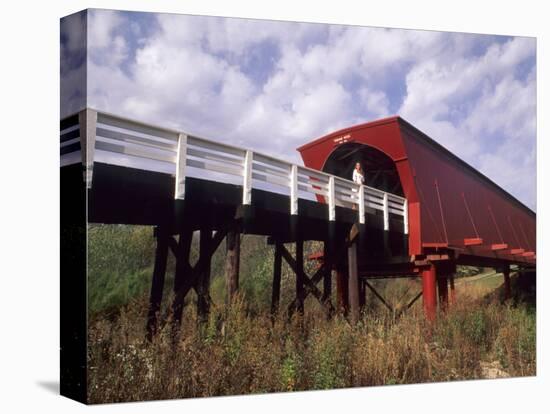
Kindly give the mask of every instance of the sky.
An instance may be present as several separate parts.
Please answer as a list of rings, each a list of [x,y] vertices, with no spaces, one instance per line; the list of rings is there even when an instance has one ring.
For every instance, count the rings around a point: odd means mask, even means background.
[[[87,75],[87,106],[247,148],[302,164],[296,147],[335,130],[392,115],[399,115],[486,175],[529,207],[536,211],[536,40],[531,38],[428,31],[165,14],[90,10],[88,17],[88,34],[84,33],[77,19],[67,20],[61,29],[61,64],[62,90],[62,113],[75,111],[83,97],[74,86]],[[87,35],[87,54],[82,55],[82,46]]]

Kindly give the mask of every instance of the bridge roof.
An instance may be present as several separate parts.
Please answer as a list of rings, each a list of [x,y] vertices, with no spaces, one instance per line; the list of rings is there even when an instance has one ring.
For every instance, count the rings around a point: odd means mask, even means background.
[[[327,161],[336,148],[347,143],[359,143],[377,149],[391,158],[396,166],[405,196],[409,202],[409,221],[411,228],[409,250],[412,255],[425,252],[427,248],[456,246],[480,256],[495,256],[494,246],[505,245],[509,247],[505,254],[512,255],[521,250],[527,255],[519,261],[530,260],[536,248],[536,213],[485,175],[398,115],[338,130],[298,147],[306,166],[323,170]],[[475,240],[484,247],[468,247],[466,241]]]
[[[368,128],[376,127],[387,124],[397,123],[403,128],[407,128],[419,134],[425,142],[433,146],[437,151],[450,157],[467,170],[493,186],[506,197],[516,203],[522,208],[534,216],[537,214],[530,208],[514,196],[501,187],[490,178],[455,154],[442,145],[399,115],[391,116],[363,123],[350,126],[333,132],[302,145],[296,149],[300,152],[305,151],[323,142],[328,141],[342,135]]]

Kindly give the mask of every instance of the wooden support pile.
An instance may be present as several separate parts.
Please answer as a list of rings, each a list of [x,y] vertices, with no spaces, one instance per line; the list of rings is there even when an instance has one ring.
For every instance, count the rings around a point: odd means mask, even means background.
[[[171,250],[176,260],[176,265],[173,290],[174,298],[171,307],[173,323],[173,333],[177,336],[181,322],[185,299],[190,290],[194,289],[197,294],[197,311],[200,321],[207,320],[211,304],[211,300],[209,292],[211,259],[224,238],[230,233],[229,228],[219,230],[214,233],[209,229],[200,230],[199,258],[193,267],[190,262],[190,252],[193,235],[193,231],[186,229],[181,230],[177,241],[164,227],[160,226],[155,229],[157,244],[150,299],[150,303],[147,321],[147,337],[150,341],[158,329],[158,318],[161,307],[165,278],[168,249]],[[227,266],[228,272],[227,280],[229,281],[228,302],[234,294],[238,285],[238,249],[237,245],[238,236],[233,230],[228,242],[228,261],[232,264]]]

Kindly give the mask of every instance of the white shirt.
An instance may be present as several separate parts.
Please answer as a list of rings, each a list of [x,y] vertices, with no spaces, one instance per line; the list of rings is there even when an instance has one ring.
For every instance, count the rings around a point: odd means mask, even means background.
[[[364,184],[364,175],[359,172],[358,170],[354,169],[353,172],[353,181],[357,184]]]

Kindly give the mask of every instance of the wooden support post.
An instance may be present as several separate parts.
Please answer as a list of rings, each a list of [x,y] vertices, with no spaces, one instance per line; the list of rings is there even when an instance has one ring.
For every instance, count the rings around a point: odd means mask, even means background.
[[[348,279],[347,270],[342,266],[338,266],[336,272],[336,278],[337,300],[337,310],[345,315],[347,315],[349,307],[348,294],[348,286],[347,277]]]
[[[447,274],[441,272],[437,277],[439,303],[440,310],[444,312],[448,309],[448,287]]]
[[[159,226],[155,228],[155,234],[157,241],[154,266],[150,296],[146,330],[147,330],[147,338],[150,342],[156,333],[158,328],[158,316],[161,306],[164,286],[168,252],[168,241],[170,236],[165,230],[165,229]]]
[[[312,293],[323,305],[322,298],[322,293],[316,286],[323,278],[325,268],[324,264],[309,278],[304,272],[305,290],[305,297]],[[338,263],[337,267],[342,265],[342,269],[345,269],[344,264],[342,262],[347,252],[347,246],[343,245],[337,249],[333,250],[335,254],[332,255],[333,259],[333,263]],[[296,262],[284,247],[282,251],[283,258],[286,260],[296,274]],[[289,304],[288,311],[291,316],[296,308],[296,298]],[[325,307],[330,313],[332,316],[334,309],[331,302],[327,302]],[[344,299],[347,300],[347,292]],[[347,288],[347,282],[344,287]],[[345,277],[343,281],[346,281]]]
[[[281,278],[282,262],[282,250],[283,246],[280,242],[276,241],[275,244],[274,260],[273,275],[272,298],[271,309],[271,313],[274,317],[278,312],[279,308],[280,296]]]
[[[332,292],[332,258],[331,256],[332,252],[327,241],[325,241],[324,244],[323,261],[325,268],[323,278],[323,290],[322,301],[326,302],[331,300]]]
[[[510,270],[509,266],[507,266],[502,269],[503,277],[504,275],[504,279],[505,293],[504,291],[505,296],[505,300],[508,300],[512,298],[511,287],[510,274]]]
[[[197,314],[199,318],[199,322],[207,321],[210,307],[210,298],[209,294],[210,282],[211,260],[212,253],[209,245],[212,243],[212,233],[211,229],[200,229],[200,247],[199,260],[203,260],[207,262],[198,276],[197,287]]]
[[[304,300],[311,293],[325,309],[328,317],[333,316],[334,310],[331,301],[324,302],[322,292],[315,286],[320,282],[324,275],[325,271],[325,264],[323,263],[311,278],[303,271],[304,291]],[[282,250],[282,256],[287,262],[295,274],[298,274],[297,266],[297,262],[283,245]],[[296,309],[297,299],[295,298],[288,307],[289,316],[291,316]]]
[[[349,299],[351,322],[353,324],[358,323],[360,314],[359,305],[359,283],[358,276],[357,253],[357,243],[352,243],[348,248],[348,285]]]
[[[190,250],[193,234],[193,232],[189,230],[185,230],[180,232],[178,245],[178,249],[176,257],[176,265],[174,283],[174,297],[172,307],[174,329],[178,331],[180,327],[184,301],[186,294],[185,283],[185,279],[191,275],[192,269],[189,263],[189,258]]]
[[[174,283],[174,301],[172,305],[173,312],[174,332],[174,339],[177,338],[176,332],[180,327],[184,300],[189,291],[193,286],[197,291],[201,275],[210,265],[211,258],[214,253],[227,234],[227,228],[217,230],[215,235],[208,244],[208,249],[200,256],[198,261],[193,268],[189,262],[189,254],[193,231],[185,231],[180,234],[180,240],[178,246],[178,254],[176,258],[176,273]]]
[[[303,240],[300,239],[296,241],[296,309],[300,315],[304,313],[304,300],[305,296],[304,281],[304,271],[303,248]]]
[[[365,281],[362,277],[359,281],[359,305],[362,311],[365,307],[366,303],[366,288]]]
[[[226,304],[230,305],[238,289],[239,283],[240,253],[240,233],[235,230],[227,232],[226,241],[226,261],[225,266],[226,288]]]
[[[437,302],[436,291],[436,272],[435,265],[431,264],[427,268],[422,271],[422,292],[424,308],[425,313],[426,317],[429,321],[435,321],[436,315]]]
[[[456,299],[455,287],[454,278],[454,273],[451,273],[449,276],[450,294],[450,304],[452,305],[455,303]]]

